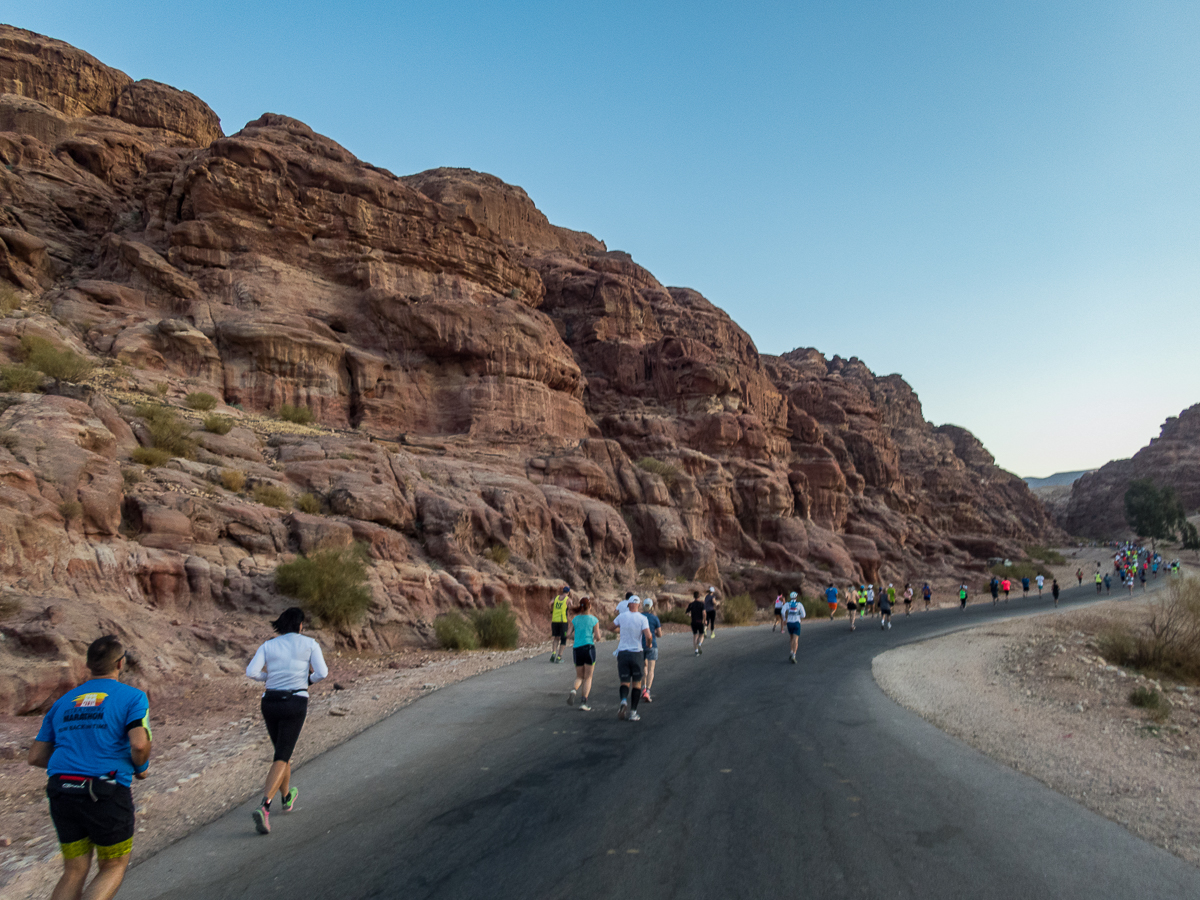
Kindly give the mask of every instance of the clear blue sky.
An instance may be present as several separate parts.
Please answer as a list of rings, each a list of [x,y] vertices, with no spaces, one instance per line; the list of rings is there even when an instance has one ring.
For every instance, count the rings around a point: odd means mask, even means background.
[[[230,134],[266,110],[298,117],[365,159],[403,175],[444,164],[487,171],[525,188],[553,222],[593,233],[643,264],[666,284],[693,286],[729,312],[767,353],[814,345],[828,355],[859,356],[878,374],[900,372],[920,394],[928,419],[970,427],[1006,467],[1024,476],[1091,467],[1134,452],[1156,434],[1163,419],[1200,400],[1200,8],[1194,0],[1011,0],[1001,3],[829,0],[782,3],[342,2],[129,2],[38,0],[7,8],[5,21],[69,41],[133,76],[167,82],[205,98]]]

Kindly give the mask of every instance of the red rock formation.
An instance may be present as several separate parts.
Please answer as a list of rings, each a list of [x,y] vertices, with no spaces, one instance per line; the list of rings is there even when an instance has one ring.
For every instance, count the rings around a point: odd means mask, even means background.
[[[1174,488],[1189,516],[1200,509],[1200,403],[1165,421],[1158,436],[1129,459],[1112,461],[1095,471],[1082,476],[1073,483],[1061,525],[1072,534],[1091,538],[1110,539],[1126,535],[1130,532],[1124,516],[1124,493],[1134,479],[1150,478],[1157,486]]]
[[[0,363],[20,359],[20,338],[32,333],[91,357],[103,370],[85,386],[45,384],[45,393],[0,396],[0,569],[20,610],[0,626],[25,656],[15,675],[0,671],[0,709],[28,711],[45,702],[97,624],[121,630],[139,656],[142,677],[169,685],[185,656],[212,661],[251,645],[255,618],[280,605],[271,572],[294,554],[361,541],[368,547],[374,603],[367,622],[341,638],[364,649],[430,639],[432,618],[447,608],[513,602],[528,635],[540,634],[547,601],[564,578],[591,592],[618,592],[638,579],[719,582],[726,591],[819,581],[947,574],[1055,531],[1020,480],[1002,471],[967,431],[925,423],[917,398],[899,376],[877,378],[858,360],[826,359],[813,349],[767,358],[727,315],[693,290],[665,287],[630,258],[586,234],[552,226],[521,189],[469,170],[439,169],[401,178],[363,162],[298,121],[268,113],[227,138],[202,101],[161,84],[134,81],[63,43],[0,25],[0,275],[21,290],[26,307],[0,322]],[[195,453],[151,470],[129,464],[131,451],[152,438],[136,407],[158,388],[194,425]],[[222,486],[228,469],[241,470],[248,484],[314,495],[321,515],[269,508]],[[238,425],[225,436],[204,432],[179,401],[196,390],[212,393]],[[310,407],[320,427],[297,427],[264,417],[284,403]]]

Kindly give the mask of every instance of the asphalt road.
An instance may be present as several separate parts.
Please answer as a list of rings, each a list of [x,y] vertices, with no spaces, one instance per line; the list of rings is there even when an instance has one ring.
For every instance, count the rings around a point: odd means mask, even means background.
[[[565,705],[572,669],[539,658],[438,690],[300,769],[293,780],[302,789],[296,811],[272,815],[272,835],[255,835],[249,803],[132,869],[120,896],[126,900],[153,898],[474,898],[843,898],[1157,898],[1200,898],[1200,871],[1019,773],[996,763],[891,702],[873,683],[871,657],[901,643],[1050,606],[1049,594],[1042,600],[1015,600],[995,611],[990,601],[898,618],[891,631],[810,621],[803,630],[799,665],[788,665],[786,639],[764,627],[724,630],[695,658],[688,635],[665,638],[653,704],[641,704],[642,722],[618,722],[614,643],[602,645],[591,714]],[[1064,609],[1096,597],[1087,585],[1064,594]]]

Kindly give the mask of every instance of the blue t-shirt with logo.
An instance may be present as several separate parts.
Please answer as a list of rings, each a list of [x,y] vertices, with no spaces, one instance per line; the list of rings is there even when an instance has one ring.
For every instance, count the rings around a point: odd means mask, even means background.
[[[149,735],[148,696],[142,691],[110,678],[98,678],[90,680],[68,692],[56,701],[44,718],[36,740],[54,744],[47,770],[48,775],[66,774],[96,776],[115,771],[118,783],[129,787],[134,774],[128,730],[137,726],[145,727]]]
[[[825,595],[828,603],[833,604],[837,602],[837,589],[832,586],[826,588]]]
[[[649,612],[644,613],[649,625],[649,629],[651,633],[651,639],[648,646],[644,634],[642,640],[644,651],[658,647],[656,631],[661,627],[661,621],[657,616]]]

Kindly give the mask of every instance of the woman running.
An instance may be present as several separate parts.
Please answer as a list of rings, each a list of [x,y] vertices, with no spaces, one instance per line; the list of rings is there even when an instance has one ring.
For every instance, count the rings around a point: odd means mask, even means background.
[[[588,702],[596,657],[596,644],[600,639],[599,619],[590,614],[591,599],[585,596],[578,602],[578,613],[571,619],[570,632],[573,637],[573,656],[577,674],[567,699],[568,705],[573,705],[582,686],[582,702],[580,706],[581,711],[592,711]]]
[[[911,608],[914,596],[914,593],[910,583],[906,583],[903,594],[903,601],[905,609],[905,615],[907,616],[911,615]]]
[[[274,757],[267,776],[261,805],[252,815],[257,831],[262,834],[270,833],[269,814],[275,791],[281,792],[283,811],[289,812],[293,809],[299,790],[290,785],[290,760],[306,717],[309,686],[326,677],[328,672],[319,643],[303,634],[305,614],[299,607],[292,607],[285,610],[271,625],[279,636],[261,644],[246,670],[247,677],[266,683],[261,702],[261,710],[274,750]]]

